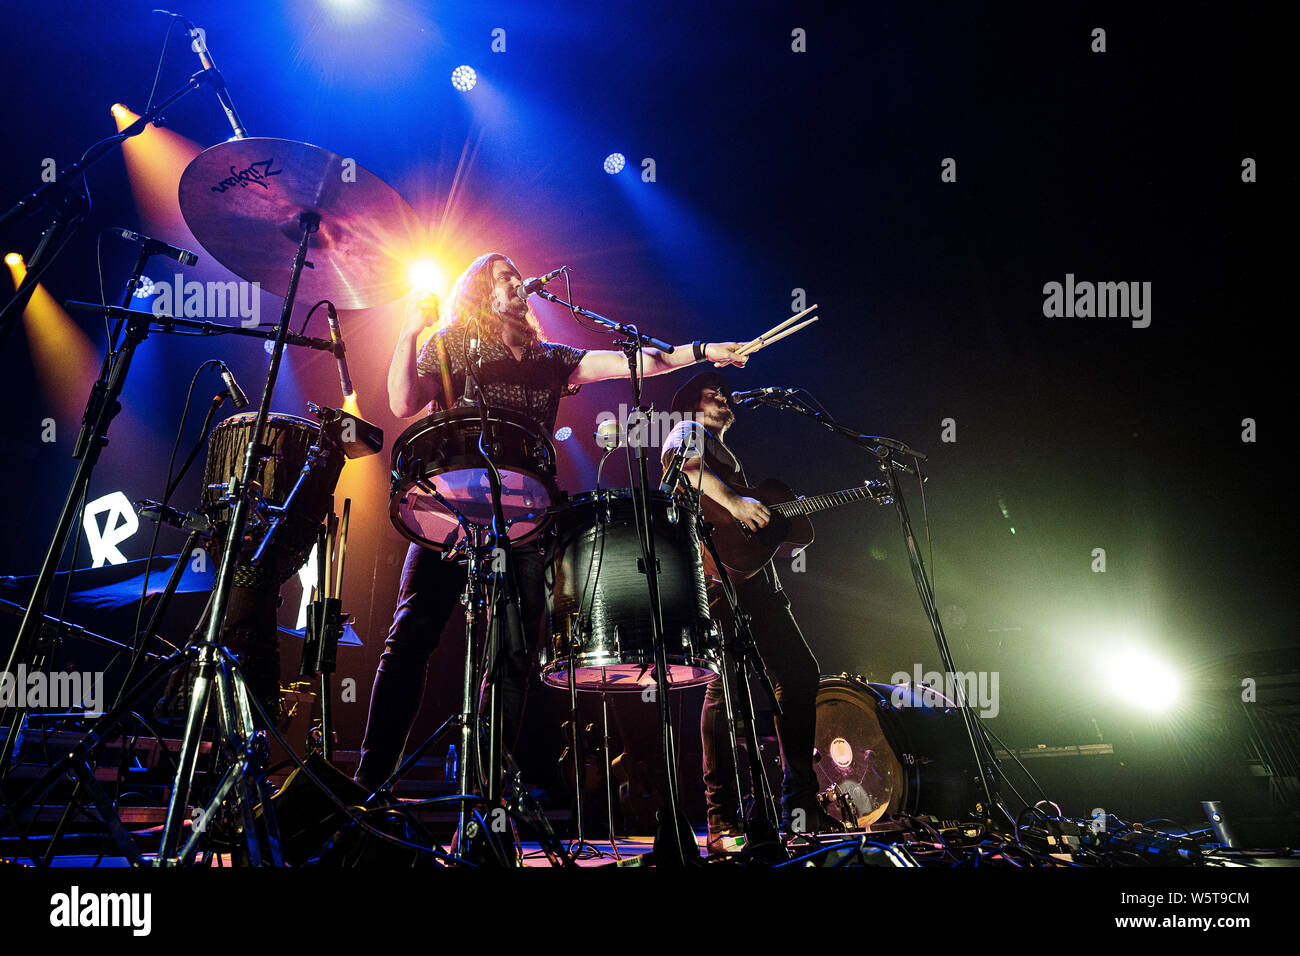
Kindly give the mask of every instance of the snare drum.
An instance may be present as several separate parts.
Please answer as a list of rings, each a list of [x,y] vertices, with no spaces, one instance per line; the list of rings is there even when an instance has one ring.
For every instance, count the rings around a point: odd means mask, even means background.
[[[977,803],[976,773],[959,711],[948,697],[926,686],[871,684],[856,676],[822,677],[816,702],[815,769],[823,792],[832,795],[827,812],[853,829],[866,828],[887,813],[932,814],[944,820],[966,819]]]
[[[429,415],[406,430],[393,445],[390,517],[398,532],[416,544],[438,551],[449,550],[461,535],[461,520],[489,527],[493,521],[493,507],[488,474],[479,446],[482,424],[477,407],[463,407]],[[507,409],[495,409],[487,414],[488,433],[484,445],[499,473],[502,486],[502,506],[510,540],[517,542],[535,537],[548,522],[550,505],[560,496],[555,484],[555,450],[550,440],[530,417]]]
[[[655,683],[649,592],[638,541],[636,516],[630,489],[613,489],[575,496],[556,517],[555,547],[548,564],[549,640],[542,653],[542,679],[550,685],[567,689],[572,666],[578,691],[639,691]],[[716,678],[717,666],[706,648],[713,632],[695,517],[662,492],[650,491],[649,506],[654,530],[669,685],[679,689],[705,684]]]
[[[298,480],[312,444],[321,445],[321,461],[304,482],[266,555],[272,561],[280,583],[287,581],[305,562],[316,542],[317,528],[332,509],[333,493],[344,463],[344,453],[334,442],[322,438],[319,424],[294,416],[272,413],[267,419],[263,443],[271,454],[256,469],[252,478],[260,484],[262,502],[281,506]],[[204,476],[202,510],[220,529],[213,539],[214,554],[219,554],[231,513],[230,505],[222,496],[222,489],[232,476],[242,475],[245,450],[256,420],[256,413],[241,413],[225,419],[212,431]],[[250,556],[266,532],[267,524],[254,510],[246,528],[243,556]]]

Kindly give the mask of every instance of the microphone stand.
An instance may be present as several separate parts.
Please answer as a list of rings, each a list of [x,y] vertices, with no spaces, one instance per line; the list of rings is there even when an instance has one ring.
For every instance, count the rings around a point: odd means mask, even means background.
[[[748,762],[754,803],[753,814],[747,818],[739,805],[737,820],[742,821],[746,836],[744,855],[758,857],[771,864],[789,858],[779,839],[779,820],[775,797],[763,765],[757,738],[755,705],[748,675],[751,670],[760,682],[777,718],[782,716],[782,709],[764,662],[755,644],[750,626],[751,618],[741,605],[735,586],[715,547],[711,534],[712,526],[704,520],[696,489],[690,488],[688,494],[692,501],[701,540],[711,556],[732,616],[735,638],[729,642],[725,633],[720,636],[720,674],[732,749],[735,792],[740,799],[739,752],[736,724],[738,715],[744,722]],[[733,702],[728,666],[733,653],[741,694],[739,709]]]
[[[927,459],[926,455],[895,439],[864,434],[834,421],[830,416],[782,396],[768,395],[748,400],[796,412],[817,422],[864,448],[877,458],[880,469],[887,479],[898,513],[914,581],[934,634],[942,663],[949,675],[957,672],[920,551],[917,547],[898,472],[917,475],[918,471],[896,459],[896,454],[911,457],[918,463]],[[986,824],[993,825],[999,822],[1016,830],[1016,819],[1002,801],[998,785],[1001,771],[986,731],[971,707],[961,682],[956,682],[958,691],[956,703],[961,714],[969,746],[979,774],[984,800],[980,809]]]
[[[43,668],[52,649],[49,641],[39,635],[58,564],[77,525],[77,516],[103,449],[108,443],[108,431],[121,406],[119,401],[137,347],[148,335],[153,314],[128,309],[146,263],[155,252],[143,246],[139,251],[124,290],[121,308],[98,377],[91,390],[73,452],[79,463],[58,519],[5,667],[6,672],[15,673],[19,661],[38,669]],[[8,774],[19,727],[26,716],[26,707],[15,707],[8,717],[8,731],[0,748],[0,780]],[[15,306],[20,313],[36,284],[25,281],[4,312]],[[6,217],[43,193],[44,189],[14,207]],[[125,323],[127,335],[119,348],[117,342]],[[44,269],[29,268],[27,280]],[[139,122],[120,135],[123,139]],[[47,240],[55,227],[51,226],[46,235]],[[5,333],[0,325],[0,342]]]
[[[117,145],[143,132],[152,121],[191,91],[218,80],[205,68],[191,76],[187,82],[120,132],[95,143],[84,152],[80,159],[59,170],[54,179],[16,202],[0,216],[0,228],[45,206],[53,207],[54,213],[27,265],[27,274],[12,298],[0,311],[0,348],[3,346],[40,280],[89,213],[89,199],[84,190],[72,188],[90,167]],[[120,325],[110,338],[109,351],[114,349]],[[129,304],[132,286],[122,306]]]
[[[699,849],[692,836],[693,854],[688,854],[681,813],[677,774],[677,763],[668,698],[670,688],[664,640],[661,596],[658,581],[658,566],[649,506],[649,480],[646,450],[640,442],[632,443],[637,464],[637,478],[632,487],[633,503],[644,531],[638,533],[650,602],[652,637],[655,653],[655,684],[661,727],[661,744],[665,770],[667,807],[660,811],[660,826],[656,834],[653,852],[657,863],[684,866],[689,859],[698,861]],[[641,347],[649,346],[671,354],[675,347],[663,341],[641,333],[635,325],[625,325],[565,301],[543,289],[534,293],[549,301],[566,308],[576,316],[582,315],[624,336],[619,345],[627,358],[633,397],[633,413],[640,419],[646,418],[648,410],[642,407],[642,383],[637,362]]]

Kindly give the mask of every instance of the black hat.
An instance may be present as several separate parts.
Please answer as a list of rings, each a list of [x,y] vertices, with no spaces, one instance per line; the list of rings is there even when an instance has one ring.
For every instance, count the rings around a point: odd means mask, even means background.
[[[706,371],[696,375],[688,381],[674,394],[671,405],[671,411],[678,413],[695,410],[698,406],[699,399],[704,389],[714,387],[721,389],[729,397],[732,390],[726,378],[716,371]]]

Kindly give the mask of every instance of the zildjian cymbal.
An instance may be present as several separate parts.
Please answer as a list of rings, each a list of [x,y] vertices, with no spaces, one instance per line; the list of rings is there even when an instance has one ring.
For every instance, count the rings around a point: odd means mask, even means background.
[[[329,299],[340,309],[363,309],[391,302],[409,291],[408,267],[421,235],[415,213],[399,192],[352,160],[309,144],[274,138],[248,138],[216,144],[193,159],[180,178],[179,195],[180,209],[192,233],[205,250],[236,275],[282,297],[287,293],[293,259],[301,236],[300,213],[318,214],[321,225],[310,239],[308,258],[300,280],[298,298]]]

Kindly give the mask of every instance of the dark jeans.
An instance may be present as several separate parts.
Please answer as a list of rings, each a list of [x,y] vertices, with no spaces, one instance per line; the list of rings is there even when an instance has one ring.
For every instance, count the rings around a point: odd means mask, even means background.
[[[376,673],[356,780],[369,789],[377,787],[396,769],[422,698],[430,655],[437,647],[443,630],[454,611],[464,612],[459,602],[467,579],[464,564],[444,562],[438,553],[411,545],[403,568],[394,618]],[[512,549],[527,646],[519,647],[515,628],[508,628],[503,677],[498,689],[503,702],[503,741],[508,750],[515,742],[521,722],[531,658],[545,610],[543,555],[535,546],[515,545]],[[445,661],[445,665],[461,672],[463,660]],[[480,706],[486,708],[486,694]]]
[[[817,783],[813,768],[816,698],[820,677],[817,661],[803,638],[778,579],[770,565],[751,578],[737,583],[738,599],[749,616],[755,644],[766,665],[784,715],[776,721],[784,772],[781,802],[784,817],[801,808],[809,821],[815,818]],[[713,828],[738,825],[733,756],[728,735],[725,704],[720,679],[708,685],[701,717],[704,776],[709,824]],[[728,637],[732,637],[732,615],[719,585],[710,584],[711,611]],[[731,680],[733,705],[740,705],[740,683],[733,669]],[[761,685],[755,684],[755,707],[766,705]]]

